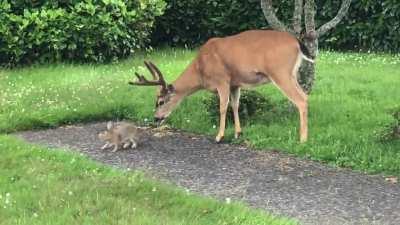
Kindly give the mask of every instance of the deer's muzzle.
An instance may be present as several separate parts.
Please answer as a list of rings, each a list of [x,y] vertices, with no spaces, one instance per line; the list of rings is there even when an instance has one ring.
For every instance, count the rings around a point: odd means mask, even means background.
[[[164,122],[165,118],[163,117],[154,117],[154,120],[157,125],[158,126],[159,126]]]

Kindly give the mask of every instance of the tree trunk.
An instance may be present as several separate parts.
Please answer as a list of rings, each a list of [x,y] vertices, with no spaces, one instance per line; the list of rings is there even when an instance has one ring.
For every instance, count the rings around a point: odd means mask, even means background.
[[[303,62],[302,66],[300,68],[298,77],[298,81],[300,85],[306,94],[310,94],[311,91],[314,83],[315,75],[315,65],[309,62]]]
[[[303,60],[303,62],[300,68],[298,77],[298,81],[300,85],[307,94],[311,93],[315,78],[315,63],[311,63],[307,61]],[[312,55],[315,59],[318,53],[318,39],[304,39],[302,40],[310,52],[311,56]]]
[[[286,31],[291,33],[301,40],[308,49],[313,58],[316,58],[318,54],[318,38],[326,33],[337,25],[344,17],[347,13],[352,0],[342,0],[342,3],[337,15],[333,19],[322,26],[318,29],[316,29],[315,21],[316,9],[315,0],[294,0],[294,5],[293,22],[291,27],[287,26],[276,17],[275,10],[273,6],[273,0],[260,0],[262,10],[266,19],[271,27],[276,30]],[[315,75],[315,64],[308,62],[304,62],[300,68],[298,79],[299,83],[308,95],[311,91],[314,83]],[[304,15],[304,28],[306,29],[302,29],[302,15]],[[305,35],[302,38],[301,31],[303,30]]]

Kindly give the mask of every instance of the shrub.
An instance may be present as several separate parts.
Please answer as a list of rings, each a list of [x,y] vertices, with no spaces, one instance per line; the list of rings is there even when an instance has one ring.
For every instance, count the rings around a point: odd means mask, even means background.
[[[268,27],[262,12],[259,0],[245,0],[247,1],[233,0],[166,0],[167,4],[167,8],[163,16],[157,19],[155,31],[152,36],[153,44],[185,45],[192,46],[200,45],[209,38],[215,36],[227,36],[241,31],[250,29]],[[380,1],[372,0],[361,0],[359,1],[353,1],[348,15],[336,28],[320,39],[320,45],[322,48],[346,50],[372,50],[377,51],[400,52],[400,37],[399,33],[400,27],[400,2],[396,0],[384,0]],[[318,11],[316,18],[316,22],[318,26],[326,22],[331,19],[336,15],[342,0],[316,0]],[[293,7],[293,0],[276,1],[278,17],[288,25],[292,19]]]
[[[252,119],[256,119],[257,116],[263,115],[267,112],[274,108],[273,107],[272,103],[261,94],[259,92],[251,90],[243,90],[241,94],[240,100],[239,115],[241,123],[245,124],[248,120]],[[203,104],[204,104],[211,119],[212,122],[218,124],[220,116],[219,107],[219,99],[218,95],[212,95],[212,96],[203,100]],[[231,121],[233,123],[234,119],[232,110],[229,105],[227,113],[227,121]]]
[[[400,52],[400,19],[400,2],[397,0],[384,0],[380,1],[370,0],[362,0],[358,1],[352,1],[352,4],[349,13],[342,23],[321,40],[322,47],[327,48],[350,50],[371,50],[373,51]],[[333,18],[339,6],[340,1],[335,0],[323,1],[319,0],[322,14],[320,17],[325,21],[329,18]]]
[[[111,60],[129,55],[136,49],[144,46],[149,39],[149,35],[156,16],[161,15],[165,4],[162,0],[94,0],[90,1],[64,0],[48,1],[0,0],[0,57],[0,65],[7,66],[23,63],[42,62],[58,60],[101,62]]]
[[[400,140],[400,106],[398,109],[394,110],[393,114],[392,112],[393,119],[391,123],[385,126],[385,128],[381,135],[381,141],[385,142],[389,141]]]
[[[152,35],[152,41],[155,45],[160,44],[179,45],[196,46],[201,44],[210,37],[219,36],[225,36],[229,34],[236,33],[245,30],[258,28],[261,26],[267,26],[261,10],[259,0],[245,0],[247,1],[238,0],[166,0],[167,6],[164,15],[158,18],[156,22],[155,30]]]

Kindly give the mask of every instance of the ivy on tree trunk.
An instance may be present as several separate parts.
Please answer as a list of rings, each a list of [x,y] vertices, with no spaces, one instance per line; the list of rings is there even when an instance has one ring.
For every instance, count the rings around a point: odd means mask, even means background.
[[[317,29],[315,23],[316,5],[314,0],[294,0],[294,10],[292,23],[290,27],[287,26],[278,19],[275,13],[275,9],[273,6],[273,0],[260,0],[263,12],[266,19],[272,28],[276,30],[290,32],[303,42],[308,49],[311,55],[315,58],[318,56],[318,38],[327,33],[331,29],[337,26],[347,13],[352,0],[342,0],[342,3],[337,15],[331,20]],[[315,74],[315,64],[304,61],[300,69],[300,73],[298,77],[299,83],[307,94],[311,92],[313,86]],[[302,19],[304,15],[304,29],[302,26]]]

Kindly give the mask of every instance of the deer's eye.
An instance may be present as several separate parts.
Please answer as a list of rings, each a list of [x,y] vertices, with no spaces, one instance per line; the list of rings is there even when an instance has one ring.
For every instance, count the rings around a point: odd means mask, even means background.
[[[158,99],[156,102],[156,107],[162,106],[165,102],[165,100],[161,98],[162,99]]]

